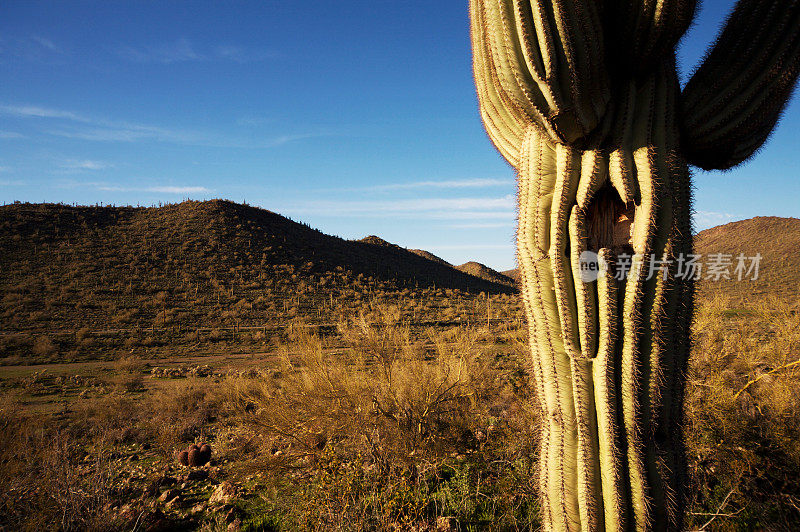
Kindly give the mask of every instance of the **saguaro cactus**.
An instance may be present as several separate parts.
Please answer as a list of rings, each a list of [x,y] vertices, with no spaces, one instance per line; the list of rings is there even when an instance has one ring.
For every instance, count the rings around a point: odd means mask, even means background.
[[[692,249],[690,176],[687,162],[706,168],[726,169],[750,157],[767,138],[790,95],[800,67],[800,3],[796,0],[739,0],[720,37],[682,91],[676,73],[674,48],[694,16],[695,0],[470,0],[474,71],[482,119],[493,144],[518,172],[519,195],[518,260],[530,335],[535,382],[542,413],[540,456],[540,492],[543,522],[548,530],[678,530],[682,524],[684,471],[682,440],[682,407],[693,300],[692,279],[682,271]],[[585,251],[595,251],[605,268],[595,282],[585,282],[579,274]]]

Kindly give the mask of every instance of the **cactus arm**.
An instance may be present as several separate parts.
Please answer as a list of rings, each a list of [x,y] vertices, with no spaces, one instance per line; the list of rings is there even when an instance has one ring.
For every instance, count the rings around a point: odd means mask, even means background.
[[[683,148],[689,162],[705,169],[728,169],[750,158],[768,138],[791,95],[800,71],[800,1],[796,0],[739,0],[719,37],[683,91],[681,124]]]
[[[592,366],[593,368],[593,359],[581,358],[571,358],[573,380],[573,392],[575,399],[575,408],[577,428],[577,486],[581,529],[590,530],[604,530],[604,514],[602,493],[600,464],[598,460],[599,446]]]
[[[612,184],[624,203],[632,203],[638,193],[634,177],[633,150],[633,128],[636,106],[636,82],[632,80],[624,84],[621,90],[622,94],[617,123],[614,128],[612,148],[609,157],[609,176]]]
[[[495,105],[502,101],[515,114],[521,112],[545,131],[552,140],[572,142],[585,137],[600,123],[610,98],[609,81],[604,65],[604,49],[595,43],[602,40],[602,23],[595,0],[469,0],[473,20],[472,32],[475,76],[479,86],[479,99],[494,95],[492,99]],[[487,77],[484,69],[490,68],[495,72]]]
[[[520,149],[527,121],[525,113],[500,89],[496,69],[486,42],[485,17],[482,2],[470,0],[471,31],[474,77],[476,86],[481,117],[491,141],[504,158],[513,166],[519,166]]]
[[[575,295],[581,357],[591,359],[596,357],[597,329],[597,316],[596,291],[595,284],[583,280],[581,269],[581,254],[587,250],[588,236],[586,232],[586,216],[584,211],[576,205],[572,208],[569,220],[569,239],[571,246],[570,253],[573,290]]]
[[[598,461],[599,451],[597,416],[592,368],[596,352],[597,293],[594,283],[585,282],[581,275],[580,264],[580,255],[587,249],[586,217],[583,211],[576,205],[572,209],[569,221],[569,233],[572,274],[576,299],[581,357],[572,359],[573,391],[575,397],[578,432],[578,484],[581,518],[582,524],[588,524],[588,529],[599,530],[603,528],[603,508],[601,470],[601,465]],[[589,162],[595,167],[593,160],[583,157],[583,161]],[[591,172],[589,178],[593,177],[597,173]]]
[[[623,71],[633,70],[642,74],[651,68],[662,57],[669,54],[689,26],[694,16],[697,0],[611,0],[606,2],[607,22],[613,29],[608,34],[614,36],[611,45]]]
[[[556,160],[557,178],[554,190],[550,224],[551,236],[550,256],[554,278],[555,295],[561,323],[562,335],[567,354],[572,358],[582,356],[578,336],[577,312],[570,260],[566,247],[569,243],[568,232],[568,218],[571,204],[575,197],[581,172],[580,167],[580,154],[577,150],[559,143],[556,147]]]

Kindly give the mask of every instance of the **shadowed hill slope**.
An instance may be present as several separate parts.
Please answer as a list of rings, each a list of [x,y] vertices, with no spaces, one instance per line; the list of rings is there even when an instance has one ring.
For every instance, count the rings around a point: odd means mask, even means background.
[[[488,281],[513,287],[515,282],[513,278],[507,276],[481,263],[471,261],[456,267],[456,268],[461,271],[468,274]]]
[[[131,269],[148,267],[169,270],[183,264],[190,270],[216,271],[241,276],[248,270],[292,266],[304,273],[323,274],[341,269],[401,287],[407,285],[478,291],[507,291],[504,286],[491,283],[430,260],[373,236],[355,242],[328,235],[267,210],[220,200],[204,202],[188,202],[156,208],[106,207],[75,207],[47,204],[43,205],[17,204],[0,208],[0,263],[5,271],[16,270],[14,278],[39,265],[53,270],[52,253],[57,258],[71,257],[73,268],[85,261],[84,273],[112,267]]]
[[[446,266],[453,267],[452,264],[429,252],[425,250],[417,249],[409,249],[408,251],[427,259],[438,263]]]

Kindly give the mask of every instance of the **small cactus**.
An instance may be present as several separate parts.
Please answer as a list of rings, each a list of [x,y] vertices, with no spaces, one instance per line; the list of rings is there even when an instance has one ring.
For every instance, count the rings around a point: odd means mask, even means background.
[[[205,443],[200,446],[200,458],[203,464],[209,462],[211,457],[211,445]]]
[[[177,454],[177,458],[178,462],[182,465],[187,466],[189,465],[188,458],[188,453],[186,450],[182,450]]]
[[[202,465],[201,462],[201,454],[199,448],[194,445],[188,452],[188,459],[189,465],[193,467]]]
[[[187,448],[182,450],[177,453],[177,460],[181,465],[195,467],[202,466],[210,461],[212,451],[211,447],[207,442],[202,444],[193,444]]]

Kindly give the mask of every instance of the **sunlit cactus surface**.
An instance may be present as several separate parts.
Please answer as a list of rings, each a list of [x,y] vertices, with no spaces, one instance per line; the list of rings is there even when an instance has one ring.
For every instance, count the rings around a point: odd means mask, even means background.
[[[682,440],[682,409],[693,303],[693,276],[684,262],[692,250],[690,163],[705,169],[728,169],[749,158],[767,139],[791,94],[800,69],[800,2],[793,0],[739,0],[715,44],[682,90],[676,72],[675,47],[695,16],[694,0],[470,0],[474,74],[483,122],[493,144],[518,172],[519,198],[518,255],[522,293],[527,314],[537,395],[542,413],[539,472],[541,514],[546,530],[679,530],[682,524],[685,467]],[[595,280],[590,273],[593,265],[601,268]]]

